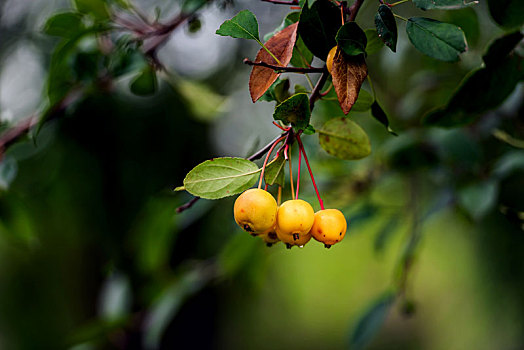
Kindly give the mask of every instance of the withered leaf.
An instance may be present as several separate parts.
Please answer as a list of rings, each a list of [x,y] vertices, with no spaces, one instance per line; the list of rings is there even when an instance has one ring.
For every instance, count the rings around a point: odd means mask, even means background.
[[[342,111],[347,115],[356,101],[362,84],[367,76],[367,66],[363,55],[353,56],[346,56],[341,49],[338,47],[333,61],[332,72],[332,80]]]
[[[298,23],[294,23],[280,31],[268,40],[265,45],[269,51],[271,51],[284,67],[288,65],[292,57],[293,49],[296,39]],[[257,101],[275,81],[281,73],[276,73],[273,69],[259,66],[253,66],[250,78],[249,85],[250,94],[253,102]],[[273,65],[279,65],[264,48],[261,48],[257,54],[255,62],[264,62]]]

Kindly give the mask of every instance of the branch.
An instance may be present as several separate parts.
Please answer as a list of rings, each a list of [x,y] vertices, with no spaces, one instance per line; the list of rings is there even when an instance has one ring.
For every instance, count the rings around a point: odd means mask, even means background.
[[[265,62],[255,62],[248,60],[250,59],[245,58],[242,63],[252,66],[259,66],[269,68],[274,70],[277,72],[289,72],[306,74],[307,73],[323,73],[325,72],[325,68],[321,68],[311,67],[307,68],[293,67],[285,67],[274,65],[269,64]]]
[[[321,90],[326,82],[329,75],[329,74],[325,65],[324,69],[327,70],[322,74],[314,88],[311,95],[309,100],[310,106],[310,110],[313,110],[315,102],[321,97]]]
[[[365,0],[355,0],[353,4],[350,6],[349,10],[350,14],[349,17],[349,21],[354,21],[360,8],[364,1]]]

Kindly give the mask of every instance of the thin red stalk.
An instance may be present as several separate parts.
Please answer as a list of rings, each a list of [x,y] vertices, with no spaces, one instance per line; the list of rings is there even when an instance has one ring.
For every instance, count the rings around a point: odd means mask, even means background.
[[[299,135],[297,135],[296,138],[299,145],[299,147],[304,157],[312,182],[315,189],[320,206],[321,210],[324,210],[324,205],[319,193],[310,165],[306,154],[305,149]]]
[[[299,152],[298,157],[299,155],[298,164],[297,180],[296,191],[296,198],[294,199],[298,199],[299,193],[300,180],[301,164],[301,158],[302,160],[301,154],[301,150],[299,146]]]
[[[291,186],[291,192],[292,196],[290,197],[294,198],[295,196],[294,187],[293,174],[291,158],[291,153],[287,151],[289,151],[289,146],[287,143],[284,151],[285,157],[289,162],[290,186]]]
[[[264,174],[267,163],[270,156],[277,144],[285,138],[287,137],[285,136],[283,136],[281,137],[275,141],[269,150],[264,161],[263,165],[259,182],[258,187],[260,190],[262,183],[262,181],[264,177]]]

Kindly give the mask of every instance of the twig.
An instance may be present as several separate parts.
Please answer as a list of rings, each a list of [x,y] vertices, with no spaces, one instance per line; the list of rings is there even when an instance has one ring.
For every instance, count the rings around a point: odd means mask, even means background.
[[[351,21],[355,21],[355,19],[360,8],[364,1],[365,0],[355,0],[355,1],[349,8],[350,15],[348,20]]]
[[[278,72],[289,72],[306,74],[307,73],[324,73],[326,69],[322,68],[312,67],[307,68],[297,67],[285,67],[274,65],[269,64],[265,62],[254,62],[246,58],[243,61],[243,63],[252,66],[259,66],[269,68],[274,70]]]
[[[328,78],[329,74],[327,71],[327,67],[325,65],[324,69],[326,69],[317,82],[316,86],[314,88],[310,97],[310,110],[313,110],[315,102],[320,98],[320,92]]]
[[[299,1],[297,0],[262,0],[260,1],[272,3],[274,4],[289,5],[299,5]]]

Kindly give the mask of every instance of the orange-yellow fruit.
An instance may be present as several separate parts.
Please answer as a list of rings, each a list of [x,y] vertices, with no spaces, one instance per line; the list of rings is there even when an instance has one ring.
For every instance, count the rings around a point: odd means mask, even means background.
[[[311,238],[309,233],[314,221],[314,211],[310,204],[305,201],[299,199],[297,200],[289,200],[285,202],[279,207],[277,215],[276,228],[277,235],[280,240],[289,245],[303,245]]]
[[[337,46],[334,46],[330,51],[328,54],[326,61],[327,69],[330,74],[331,74],[333,62],[337,50]]]
[[[256,235],[274,227],[275,225],[277,210],[277,205],[276,201],[270,193],[261,189],[249,189],[241,194],[236,200],[234,206],[234,216],[237,224],[252,235]]]
[[[272,228],[267,230],[259,234],[258,237],[259,237],[265,242],[268,247],[270,247],[274,244],[279,242],[280,240],[277,235],[275,228],[275,227]]]
[[[310,234],[318,241],[324,243],[327,248],[339,242],[344,238],[347,228],[347,223],[343,214],[338,209],[324,209],[316,212],[314,216],[314,223],[311,229]]]

